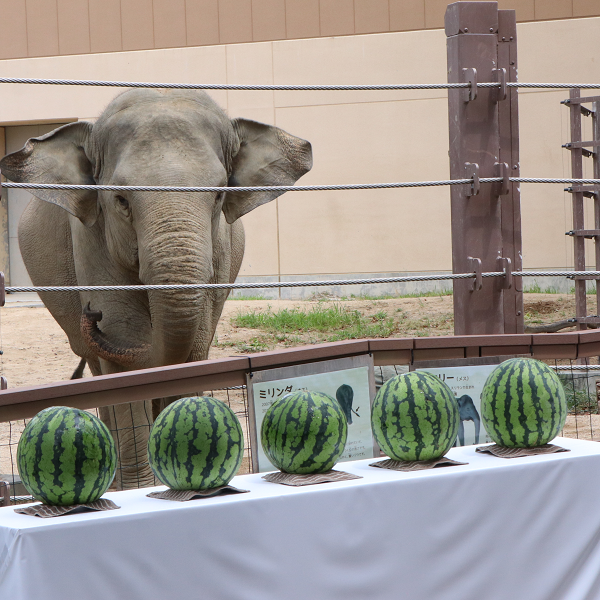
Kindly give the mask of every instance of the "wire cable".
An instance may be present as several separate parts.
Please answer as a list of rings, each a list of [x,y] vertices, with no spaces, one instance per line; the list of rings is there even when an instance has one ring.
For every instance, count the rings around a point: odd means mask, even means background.
[[[398,90],[462,89],[471,87],[470,82],[434,84],[378,84],[356,85],[313,85],[237,84],[181,83],[167,83],[119,81],[87,80],[57,79],[29,78],[0,77],[0,83],[11,84],[58,85],[86,86],[95,87],[117,87],[165,89],[231,90],[318,91],[365,91]],[[600,84],[588,83],[531,83],[507,82],[506,87],[542,89],[569,89],[573,88],[588,89],[600,89]],[[501,84],[497,82],[479,82],[476,87],[483,88],[499,88]]]
[[[217,186],[155,186],[131,185],[125,186],[98,184],[20,183],[10,182],[3,182],[1,186],[10,189],[57,190],[124,191],[135,192],[160,192],[193,193],[250,192],[296,192],[319,191],[364,190],[448,186],[474,184],[474,179],[464,179],[378,183],[327,185],[312,185],[304,186],[300,185],[278,186],[241,186],[237,187]],[[508,181],[518,183],[560,184],[581,185],[600,185],[600,179],[542,178],[510,177]],[[500,183],[504,180],[500,177],[479,178],[480,183]]]

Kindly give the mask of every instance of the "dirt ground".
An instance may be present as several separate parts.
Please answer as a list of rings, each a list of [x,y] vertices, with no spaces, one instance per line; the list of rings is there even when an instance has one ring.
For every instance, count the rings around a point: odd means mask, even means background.
[[[0,310],[0,348],[3,353],[0,357],[0,373],[6,377],[10,388],[37,385],[69,379],[79,361],[69,348],[68,339],[44,307],[5,307]],[[230,321],[238,312],[258,311],[270,309],[274,311],[295,308],[309,310],[313,306],[343,305],[369,316],[381,311],[395,317],[401,313],[406,319],[415,324],[415,334],[423,335],[427,329],[430,335],[448,335],[452,333],[452,319],[453,305],[451,296],[371,300],[323,301],[233,300],[227,301],[215,335],[216,344],[211,349],[209,358],[222,358],[246,353],[252,342],[261,333],[253,329],[235,328]]]
[[[352,299],[348,300],[281,301],[275,300],[233,300],[227,301],[216,332],[215,343],[211,349],[210,358],[219,358],[238,355],[259,349],[252,342],[262,335],[255,329],[236,328],[230,320],[237,314],[252,311],[263,311],[269,308],[273,311],[296,308],[307,311],[316,306],[326,307],[335,305],[358,311],[369,317],[384,312],[397,323],[397,331],[392,335],[396,337],[417,336],[451,335],[453,331],[453,305],[452,296],[373,300]],[[7,307],[0,309],[0,371],[7,378],[9,387],[32,386],[69,379],[78,363],[78,358],[71,352],[66,336],[44,307]],[[550,294],[525,294],[526,321],[532,324],[562,320],[574,312],[574,295]],[[298,343],[310,343],[316,341],[308,335],[298,337]],[[286,347],[283,343],[276,343],[268,348]]]
[[[227,302],[217,329],[215,344],[211,350],[210,358],[233,356],[267,348],[260,332],[254,329],[236,328],[231,321],[236,314],[244,312],[298,308],[306,311],[317,305],[324,307],[336,305],[359,311],[368,317],[385,312],[397,325],[394,336],[452,335],[453,305],[451,296],[373,300],[352,299],[348,300],[279,301],[275,300],[231,300]],[[71,352],[66,336],[44,307],[11,307],[0,308],[0,374],[6,377],[10,388],[32,386],[69,379],[79,359]],[[525,294],[526,321],[531,324],[548,323],[564,319],[574,313],[574,299],[572,295],[549,294]],[[600,415],[589,415],[568,416],[564,434],[570,437],[600,440]],[[0,423],[0,448],[7,443],[7,438],[15,439],[20,428]],[[296,338],[299,344],[315,342],[309,334]],[[268,348],[288,347],[290,342],[280,343],[272,340]],[[0,463],[0,472],[8,466]]]

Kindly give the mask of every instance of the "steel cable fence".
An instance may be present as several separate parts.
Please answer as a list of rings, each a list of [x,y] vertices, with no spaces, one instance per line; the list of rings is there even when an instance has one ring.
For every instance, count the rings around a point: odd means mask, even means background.
[[[561,435],[574,438],[600,441],[600,414],[595,382],[600,376],[600,365],[580,365],[568,360],[545,360],[548,364],[556,369],[565,389],[568,407],[567,421]],[[0,480],[10,482],[10,502],[14,504],[32,502],[32,498],[22,484],[17,470],[17,450],[20,436],[29,419],[18,420],[0,423]],[[254,448],[250,445],[248,399],[246,386],[237,386],[216,390],[206,390],[201,394],[220,399],[230,407],[239,419],[244,433],[245,447],[243,461],[238,474],[252,473],[252,455]],[[133,473],[135,478],[137,473],[136,486],[140,488],[161,485],[153,476],[149,478],[140,478],[139,473],[140,468],[147,467],[147,461],[134,464],[118,464],[115,482]],[[133,445],[146,444],[151,425],[138,425],[129,427],[122,427],[112,431],[116,443],[126,435]],[[389,378],[407,371],[408,365],[396,365],[387,367],[375,366],[375,378],[378,389]],[[91,413],[99,416],[99,409],[89,409]],[[114,482],[110,489],[117,489]]]
[[[0,77],[0,83],[9,84],[54,85],[62,85],[100,87],[118,87],[164,89],[226,90],[237,91],[370,91],[463,89],[472,87],[471,82],[435,84],[404,84],[326,85],[255,84],[180,83],[162,82],[164,83],[146,82],[61,79]],[[506,82],[506,87],[536,89],[569,89],[573,88],[588,89],[600,89],[600,84],[588,83],[532,83]],[[500,88],[502,84],[498,82],[478,82],[475,87],[486,88]]]
[[[119,482],[125,480],[138,488],[162,485],[153,474],[149,474],[146,448],[152,420],[148,413],[148,424],[124,426],[110,429],[117,446],[124,441],[132,446],[136,457],[144,457],[139,461],[123,463],[119,456],[116,474],[110,490],[120,489]],[[30,502],[34,500],[21,483],[17,466],[17,458],[18,444],[22,433],[30,419],[22,419],[0,423],[0,480],[10,483],[10,499],[13,504]],[[247,391],[245,386],[234,387],[198,392],[200,394],[216,398],[227,404],[236,415],[241,424],[245,442],[243,458],[238,474],[251,473],[253,449],[250,444]],[[100,418],[100,409],[88,409],[90,413]],[[116,423],[115,406],[105,407],[111,412]],[[0,507],[3,500],[0,496]]]

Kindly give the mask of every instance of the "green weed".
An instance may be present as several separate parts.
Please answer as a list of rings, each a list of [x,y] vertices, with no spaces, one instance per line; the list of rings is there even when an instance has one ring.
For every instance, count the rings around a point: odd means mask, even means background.
[[[370,295],[356,295],[352,294],[349,296],[343,296],[340,300],[384,300],[408,298],[435,297],[452,296],[453,292],[452,289],[444,289],[442,290],[436,290],[424,292],[417,292],[405,294]]]
[[[532,293],[555,294],[562,293],[555,287],[549,287],[542,289],[539,284],[536,282],[528,287],[524,287],[524,293]]]
[[[269,309],[262,311],[252,311],[245,313],[240,313],[231,319],[234,327],[243,328],[259,329],[276,336],[277,341],[284,341],[288,334],[295,334],[318,333],[317,337],[328,341],[372,337],[389,337],[395,330],[394,320],[388,316],[383,310],[370,317],[362,315],[358,310],[352,310],[339,305],[329,306],[323,306],[317,305],[306,311],[298,309],[284,309],[276,312]]]
[[[592,389],[592,385],[589,386],[589,389],[582,389],[575,385],[575,378],[563,375],[561,379],[566,396],[567,402],[567,409],[570,414],[598,414],[598,404],[596,398],[595,388]]]
[[[238,295],[236,296],[230,296],[229,295],[228,300],[242,301],[263,300],[268,300],[262,295]]]

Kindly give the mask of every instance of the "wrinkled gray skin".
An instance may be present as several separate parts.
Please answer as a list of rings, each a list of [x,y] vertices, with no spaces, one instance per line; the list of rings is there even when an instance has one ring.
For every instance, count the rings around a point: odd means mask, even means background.
[[[67,125],[41,137],[30,139],[23,149],[0,160],[2,174],[14,182],[178,186],[228,186],[291,185],[312,167],[311,144],[277,128],[242,119],[230,119],[205,93],[178,90],[128,90],[113,99],[96,123],[80,122]],[[244,237],[240,216],[280,195],[276,192],[240,193],[233,190],[224,194],[36,190],[19,223],[19,244],[32,283],[38,286],[207,283],[234,282],[243,257]],[[206,359],[228,291],[79,292],[41,293],[42,300],[68,337],[74,353],[86,360],[94,376]],[[116,431],[131,425],[144,426],[153,422],[151,401],[119,405],[101,409],[101,416],[116,438],[123,470],[117,475],[116,487],[126,489],[153,482],[150,470],[145,466],[148,426],[136,429],[135,444],[131,432]]]

